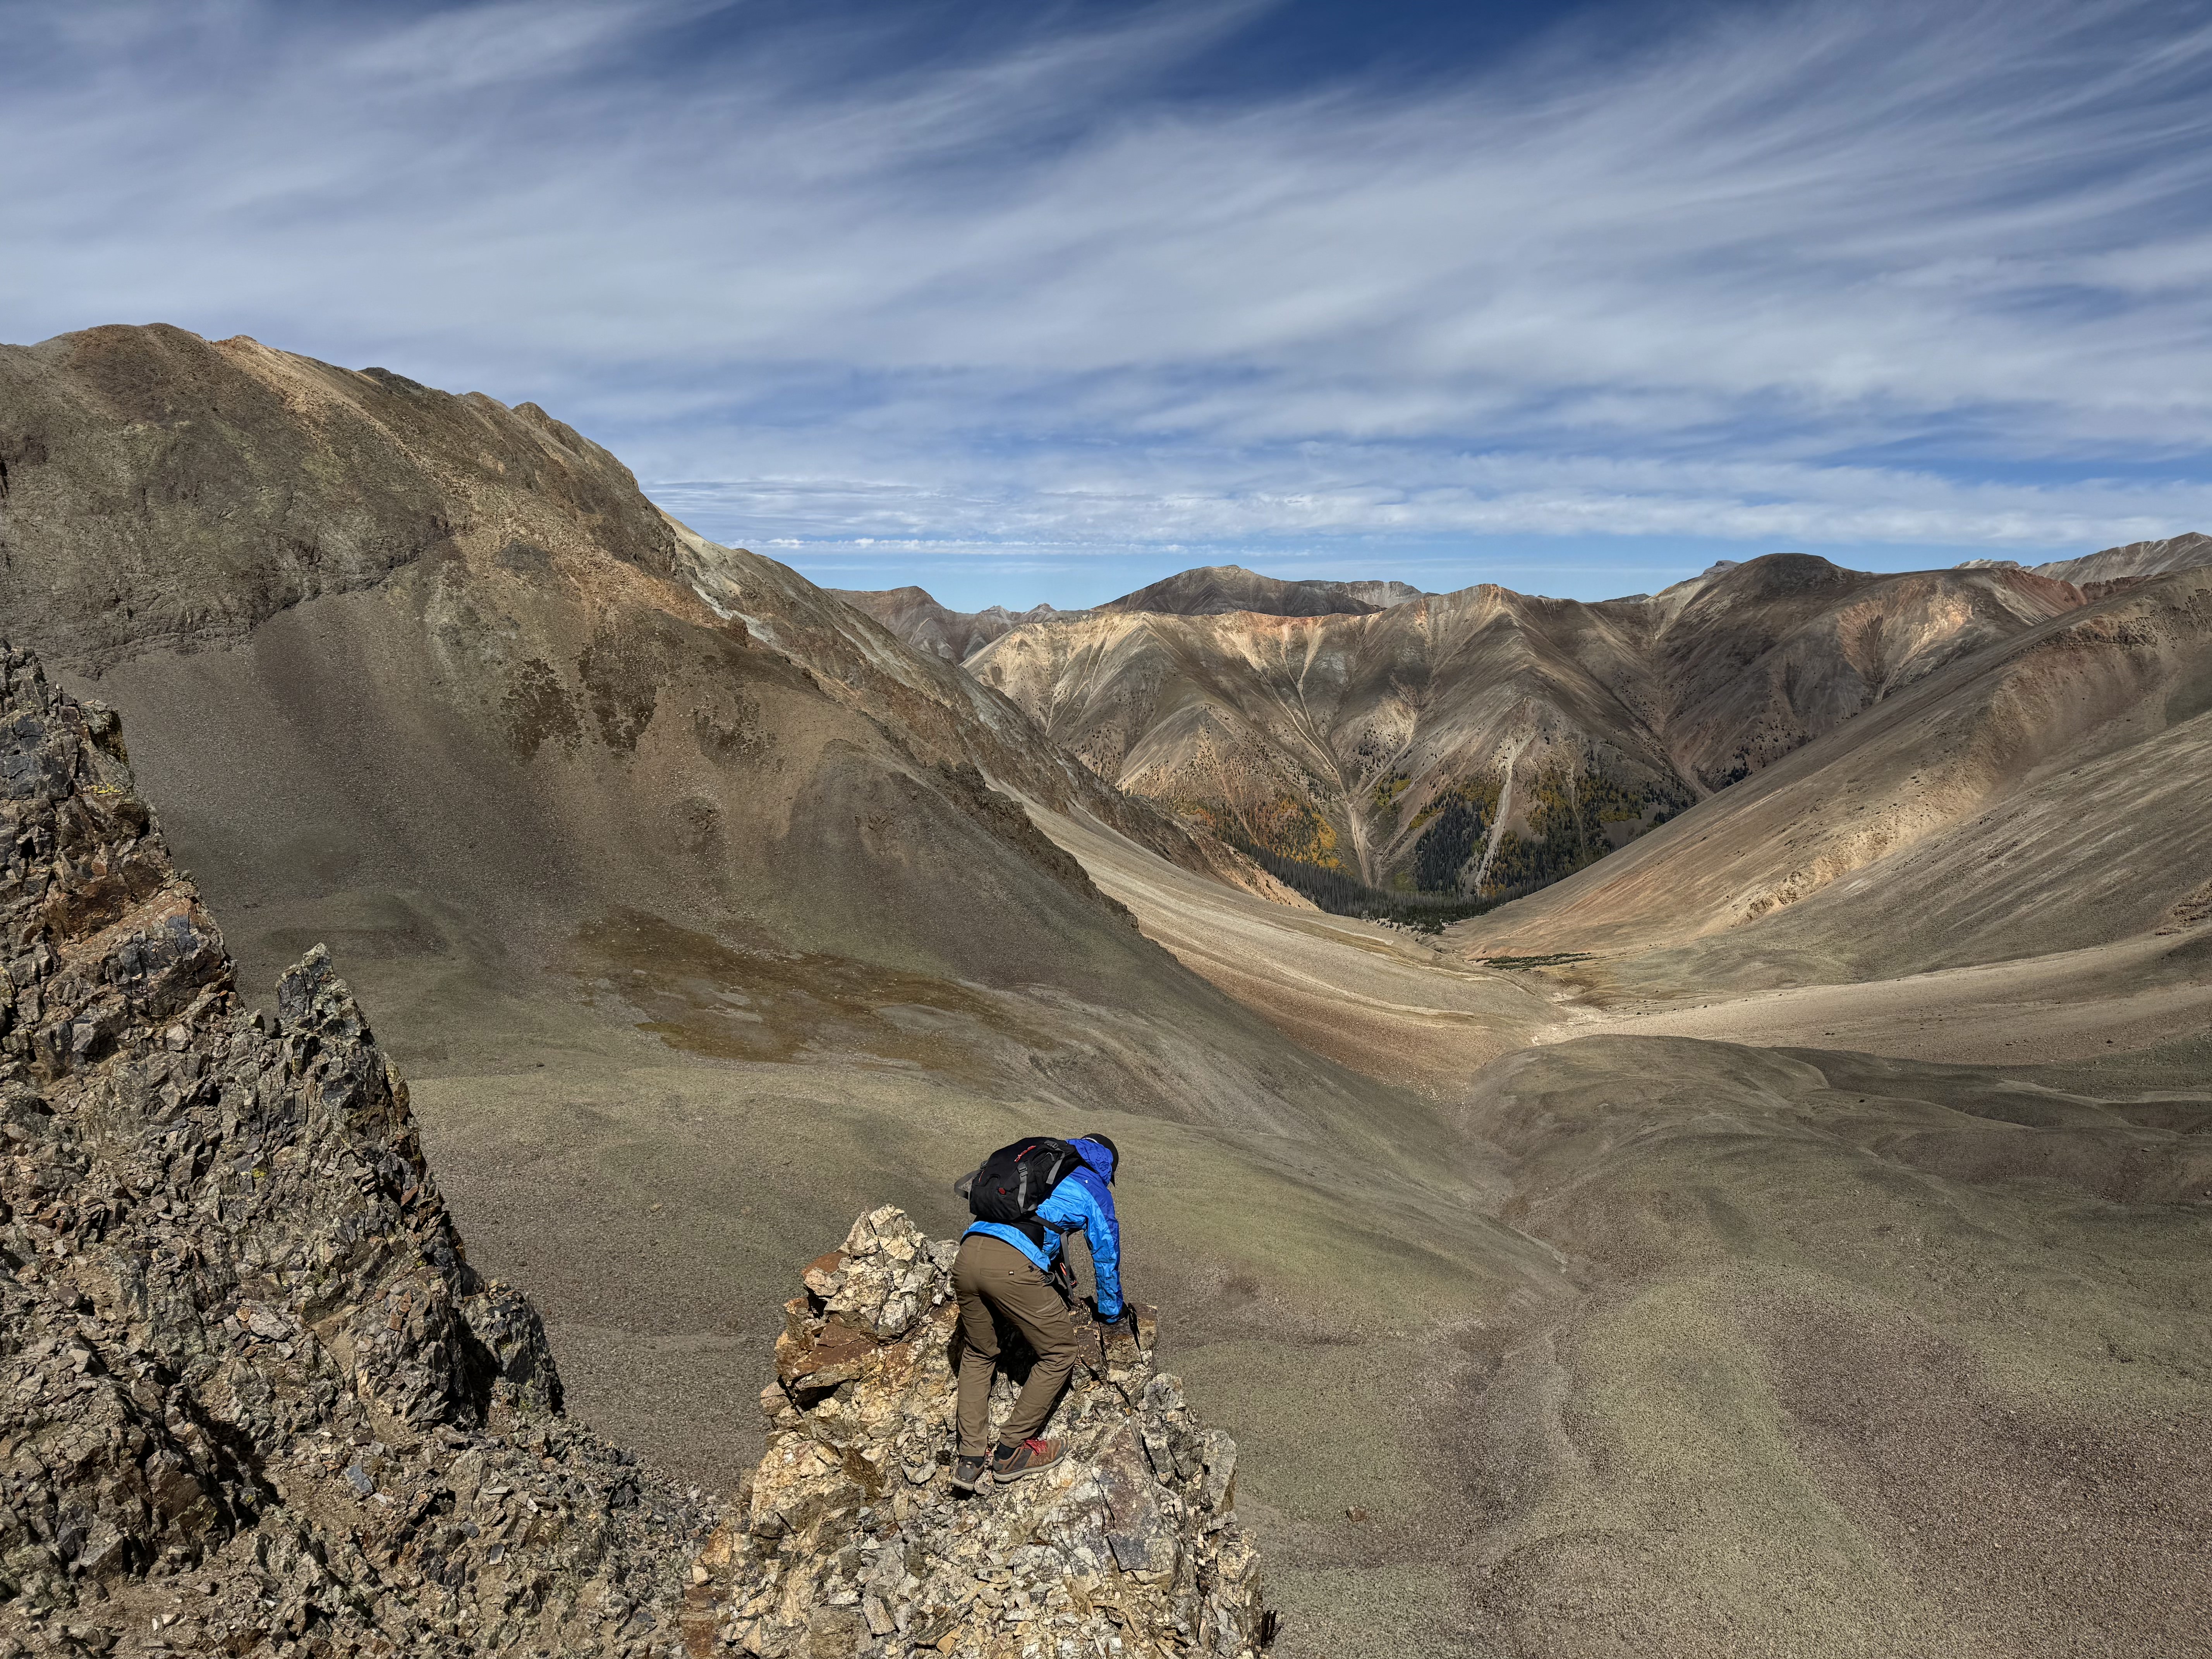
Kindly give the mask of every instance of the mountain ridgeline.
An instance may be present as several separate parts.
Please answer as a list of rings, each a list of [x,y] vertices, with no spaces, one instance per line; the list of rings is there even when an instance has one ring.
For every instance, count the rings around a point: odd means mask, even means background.
[[[1293,580],[1268,577],[1234,565],[1188,569],[1090,610],[1062,611],[1046,603],[1017,613],[998,605],[974,613],[951,611],[916,585],[886,590],[828,590],[889,628],[910,646],[949,661],[959,662],[1014,628],[1115,612],[1163,612],[1202,616],[1241,611],[1289,616],[1364,615],[1421,596],[1420,591],[1400,581]]]
[[[1318,893],[1328,878],[1375,899],[1494,900],[1534,890],[1580,869],[1952,662],[2083,605],[2087,597],[2073,584],[2012,568],[1867,575],[1804,554],[1778,554],[1721,568],[1652,596],[1595,603],[1538,599],[1487,585],[1359,613],[1314,616],[1114,610],[1026,624],[984,644],[966,662],[974,676],[1018,705],[1099,775],[1297,873]]]

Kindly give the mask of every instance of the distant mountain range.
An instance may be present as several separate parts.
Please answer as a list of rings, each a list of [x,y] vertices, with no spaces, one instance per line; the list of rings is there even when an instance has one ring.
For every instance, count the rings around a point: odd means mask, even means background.
[[[2212,537],[2191,532],[2166,539],[2144,541],[2107,549],[2092,555],[2029,567],[2034,573],[2071,582],[2089,590],[2108,590],[2111,584],[2136,580],[2212,564]],[[2014,562],[1975,560],[1960,568],[2019,568]]]
[[[1975,590],[1976,581],[2016,585],[2007,619],[1988,608],[1978,627],[1934,630],[1910,668],[1881,682],[1864,712],[1759,769],[1748,780],[1604,863],[1472,924],[1491,950],[1512,954],[1572,950],[1637,960],[1609,969],[1619,983],[1765,986],[1785,981],[1856,981],[2081,950],[2137,934],[2179,931],[2212,912],[2212,863],[2203,828],[2205,782],[2211,775],[2212,569],[2185,566],[2160,575],[2116,579],[2105,598],[2062,603],[2054,578],[2012,568],[1936,573],[1918,626],[2006,590]],[[2167,554],[2122,548],[2073,563],[2106,570]],[[1898,634],[1895,596],[1873,586],[1858,605],[1881,605],[1889,640]]]
[[[2191,534],[2037,568],[1977,560],[1954,569],[1887,575],[1849,571],[1808,554],[1723,562],[1659,594],[1595,603],[1540,599],[1488,584],[1441,596],[1396,582],[1285,581],[1231,565],[1188,570],[1088,611],[951,612],[918,587],[842,595],[919,647],[954,660],[1021,707],[1103,778],[1154,799],[1297,878],[1413,896],[1494,898],[1564,877],[1955,659],[2133,582],[2212,559],[2212,538]]]
[[[1233,564],[1190,569],[1091,609],[1060,611],[1047,603],[1018,613],[998,605],[974,613],[947,609],[919,586],[884,590],[828,590],[890,628],[908,644],[948,660],[962,662],[990,642],[1021,625],[1084,618],[1104,613],[1165,613],[1197,616],[1239,612],[1297,617],[1368,614],[1424,596],[1421,590],[1399,581],[1293,580],[1268,577]]]
[[[1191,568],[1097,607],[1105,612],[1164,612],[1197,616],[1245,611],[1290,617],[1369,614],[1423,596],[1422,591],[1399,581],[1290,580],[1261,575],[1237,565]]]

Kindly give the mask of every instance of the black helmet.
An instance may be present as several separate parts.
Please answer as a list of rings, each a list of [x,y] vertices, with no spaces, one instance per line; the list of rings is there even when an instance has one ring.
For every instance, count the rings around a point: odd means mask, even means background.
[[[1109,1153],[1112,1162],[1106,1178],[1111,1185],[1118,1171],[1120,1159],[1117,1147],[1112,1139],[1104,1133],[1087,1133],[1078,1138],[1091,1141],[1104,1147]]]

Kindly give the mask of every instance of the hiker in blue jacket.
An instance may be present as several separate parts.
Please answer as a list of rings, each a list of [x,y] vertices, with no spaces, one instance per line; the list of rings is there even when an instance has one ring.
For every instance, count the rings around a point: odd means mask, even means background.
[[[952,1273],[964,1346],[958,1373],[957,1414],[958,1443],[951,1484],[959,1491],[973,1492],[988,1464],[994,1484],[1015,1480],[1054,1463],[1061,1455],[1059,1443],[1038,1437],[1073,1368],[1078,1347],[1069,1307],[1051,1280],[1062,1256],[1064,1234],[1084,1232],[1095,1273],[1097,1317],[1111,1324],[1125,1312],[1119,1275],[1121,1243],[1111,1187],[1118,1164],[1118,1152],[1109,1137],[1093,1133],[1069,1142],[1081,1160],[1035,1209],[1036,1222],[1009,1224],[979,1219],[964,1234]],[[989,1392],[1000,1355],[999,1322],[1003,1318],[1023,1334],[1037,1357],[994,1448],[987,1454]]]

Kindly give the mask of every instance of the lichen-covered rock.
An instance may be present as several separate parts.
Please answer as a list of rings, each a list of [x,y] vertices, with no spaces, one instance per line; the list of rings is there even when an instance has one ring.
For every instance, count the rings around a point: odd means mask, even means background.
[[[0,1651],[314,1653],[685,1650],[713,1643],[724,1583],[694,1562],[717,1510],[567,1423],[544,1330],[526,1297],[471,1271],[423,1158],[403,1086],[320,947],[283,975],[273,1018],[240,1006],[221,938],[134,791],[115,716],[57,692],[27,654],[0,649]]]
[[[1152,1310],[1109,1330],[1083,1327],[1084,1362],[1045,1431],[1067,1447],[1060,1464],[1006,1488],[962,1499],[949,1486],[957,1322],[949,1274],[957,1243],[926,1239],[896,1208],[882,1208],[856,1221],[842,1249],[810,1265],[777,1347],[777,1380],[762,1395],[771,1425],[767,1454],[716,1544],[749,1595],[732,1609],[723,1639],[765,1659],[928,1653],[994,1656],[1188,1653],[1239,1656],[1258,1651],[1263,1620],[1256,1556],[1234,1519],[1235,1443],[1195,1420],[1175,1378],[1153,1370]],[[994,1395],[994,1420],[1011,1407],[1014,1383],[1002,1376]]]

